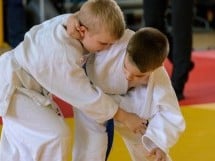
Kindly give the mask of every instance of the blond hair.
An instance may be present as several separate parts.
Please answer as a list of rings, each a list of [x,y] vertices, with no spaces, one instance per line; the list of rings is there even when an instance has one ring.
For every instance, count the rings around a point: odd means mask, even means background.
[[[127,46],[127,53],[131,62],[137,66],[140,71],[144,73],[145,72],[152,71],[162,65],[165,59],[168,55],[169,49],[169,45],[167,37],[157,29],[149,27],[144,27],[146,28],[142,28],[135,33],[129,41],[128,45]]]
[[[117,3],[113,0],[89,0],[82,5],[78,14],[78,18],[81,24],[85,26],[89,29],[89,31],[96,33],[101,31],[101,29],[103,29],[114,37],[114,38],[119,39],[124,33],[125,27],[125,23],[124,16],[120,8]]]

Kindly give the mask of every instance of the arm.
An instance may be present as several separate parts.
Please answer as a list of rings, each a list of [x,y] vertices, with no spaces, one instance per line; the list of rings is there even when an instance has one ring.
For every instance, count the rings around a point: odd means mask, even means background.
[[[139,116],[133,113],[125,112],[127,111],[122,110],[122,108],[119,108],[115,115],[114,114],[114,119],[122,123],[129,128],[132,132],[137,133],[144,133],[146,128],[146,120],[141,119]],[[67,28],[67,33],[71,36],[76,38],[79,39],[82,37],[81,32],[80,34],[79,30],[81,26],[78,21],[77,16],[78,12],[74,13],[76,14],[71,15],[68,19],[66,24]],[[106,86],[108,85],[106,84],[105,84]]]
[[[17,60],[22,67],[36,80],[38,81],[40,85],[51,93],[75,107],[77,107],[87,115],[98,122],[103,122],[114,117],[123,123],[127,124],[127,120],[125,119],[129,114],[119,109],[117,103],[111,98],[107,95],[103,93],[101,89],[91,84],[83,69],[79,63],[80,58],[83,52],[81,45],[77,40],[72,40],[66,33],[62,25],[62,21],[56,18],[56,20],[52,19],[31,29],[31,31],[26,34],[25,39],[18,47],[15,51]],[[142,119],[136,116],[135,119],[138,124],[135,128],[141,127],[142,123]]]
[[[61,99],[74,106],[79,108],[90,117],[94,119],[98,122],[103,122],[107,120],[112,118],[116,113],[118,109],[118,105],[108,96],[104,94],[102,90],[95,86],[91,85],[89,80],[81,66],[80,67],[79,61],[84,51],[80,43],[76,40],[71,39],[66,33],[62,25],[64,21],[58,18],[53,19],[49,20],[40,25],[34,27],[27,33],[23,42],[14,50],[17,60],[24,70],[28,72],[41,86]]]
[[[145,133],[147,126],[148,121],[145,119],[143,119],[136,114],[135,113],[127,112],[121,108],[120,107],[114,117],[115,120],[120,122],[124,124],[128,129],[134,133],[138,133],[142,135]]]
[[[176,97],[169,81],[169,79],[163,69],[161,68],[150,78],[148,86],[141,86],[129,91],[130,92],[126,95],[119,97],[120,102],[120,106],[124,107],[124,110],[138,114],[141,118],[149,119],[149,124],[144,135],[142,136],[142,140],[143,146],[147,149],[149,153],[163,156],[170,157],[167,155],[170,147],[174,145],[178,139],[181,133],[184,131],[185,125],[184,119],[181,113]],[[157,149],[162,152],[153,152]],[[162,154],[165,153],[165,155]]]
[[[149,122],[149,125],[145,134],[142,139],[143,143],[147,148],[150,152],[154,147],[159,147],[163,152],[168,153],[169,148],[173,146],[177,141],[181,133],[184,131],[185,127],[185,122],[180,110],[177,99],[168,76],[164,68],[162,67],[157,70],[154,74],[153,81],[153,85],[149,85],[149,90],[147,91],[151,91],[151,98],[150,98],[149,94],[147,99],[151,99],[152,100],[150,104],[148,104],[148,108],[152,108],[151,118]]]

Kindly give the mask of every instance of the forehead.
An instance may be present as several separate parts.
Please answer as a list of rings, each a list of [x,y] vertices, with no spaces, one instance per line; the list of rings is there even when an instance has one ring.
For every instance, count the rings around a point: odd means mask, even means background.
[[[126,54],[124,64],[124,68],[132,74],[136,75],[140,75],[145,74],[141,72],[136,65],[132,62],[131,61],[129,58],[128,54]]]
[[[154,70],[151,71],[141,72],[137,66],[130,60],[128,54],[126,54],[124,62],[124,66],[125,70],[131,74],[138,76],[144,76],[152,72]]]
[[[112,35],[108,32],[103,30],[100,30],[100,32],[94,33],[94,36],[97,40],[98,41],[102,43],[106,43],[111,44],[117,41],[117,39]]]

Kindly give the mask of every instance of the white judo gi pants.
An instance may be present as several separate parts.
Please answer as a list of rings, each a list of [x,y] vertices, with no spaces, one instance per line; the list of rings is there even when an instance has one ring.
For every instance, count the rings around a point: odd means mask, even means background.
[[[69,129],[66,123],[64,122],[63,117],[57,115],[55,111],[51,108],[40,106],[27,96],[19,92],[15,92],[10,103],[10,105],[6,115],[3,118],[3,125],[1,137],[0,148],[0,161],[68,161],[68,157],[71,153],[71,134]]]
[[[74,141],[75,143],[73,147],[73,161],[105,161],[106,152],[107,148],[107,136],[105,123],[103,124],[99,124],[85,115],[80,111],[74,109],[75,127],[75,137]],[[152,161],[152,157],[147,159],[147,154],[146,156],[147,151],[144,147],[142,143],[142,136],[137,134],[135,134],[128,130],[127,127],[122,126],[117,124],[115,124],[115,128],[117,132],[121,135],[124,141],[132,159],[132,161]]]
[[[100,124],[86,116],[80,111],[76,109],[78,108],[73,108],[74,112],[75,127],[74,131],[75,131],[74,141],[72,157],[73,157],[72,161],[105,161],[106,154],[107,148],[107,135],[105,123],[101,124]]]

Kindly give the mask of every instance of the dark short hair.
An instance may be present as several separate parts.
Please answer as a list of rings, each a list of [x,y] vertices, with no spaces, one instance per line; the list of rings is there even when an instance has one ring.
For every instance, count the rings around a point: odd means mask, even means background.
[[[146,72],[151,71],[157,68],[162,65],[169,52],[169,45],[167,37],[157,29],[149,27],[144,27],[146,28],[142,28],[135,33],[129,41],[127,48],[127,53],[130,61],[136,65],[141,72]]]

